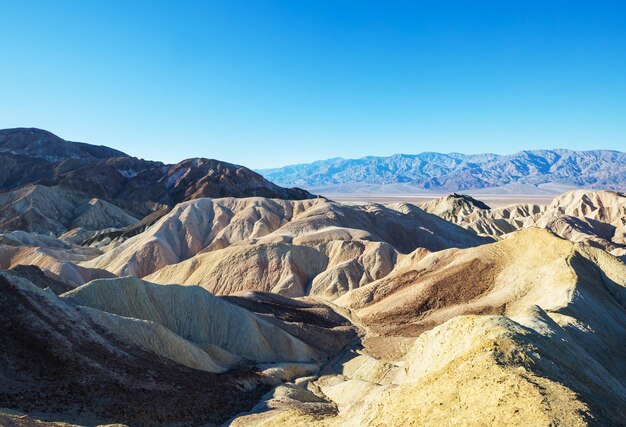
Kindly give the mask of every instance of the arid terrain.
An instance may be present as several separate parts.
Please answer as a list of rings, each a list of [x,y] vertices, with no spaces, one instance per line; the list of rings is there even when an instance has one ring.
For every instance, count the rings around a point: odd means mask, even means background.
[[[450,193],[430,193],[418,192],[414,194],[374,193],[362,193],[321,193],[331,200],[347,204],[377,203],[382,204],[398,203],[402,202],[414,204],[421,204],[447,196]],[[503,207],[521,204],[546,205],[550,203],[558,194],[496,194],[487,192],[483,194],[477,194],[474,192],[470,191],[466,194],[479,199],[491,207]]]
[[[365,192],[349,195],[280,187],[245,167],[209,159],[189,159],[174,165],[137,159],[113,149],[72,142],[38,129],[0,130],[0,156],[4,165],[0,186],[0,426],[82,425],[383,426],[502,425],[531,426],[625,426],[626,416],[626,194],[613,190],[577,189],[557,194],[539,189],[533,194],[479,191],[403,195]],[[615,185],[624,185],[601,168],[598,174]]]

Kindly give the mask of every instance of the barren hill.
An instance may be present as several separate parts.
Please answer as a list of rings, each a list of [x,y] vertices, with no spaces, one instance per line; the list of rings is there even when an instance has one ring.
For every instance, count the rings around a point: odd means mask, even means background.
[[[525,204],[494,208],[472,197],[457,193],[423,204],[337,203],[299,190],[280,188],[244,167],[207,159],[190,159],[173,166],[131,158],[114,150],[65,141],[42,130],[0,131],[0,157],[7,162],[0,181],[0,281],[0,425],[34,425],[122,423],[127,425],[342,426],[381,425],[623,425],[626,418],[626,263],[626,195],[615,191],[572,191],[543,206]],[[622,153],[577,153],[556,150],[504,159],[492,155],[473,159],[432,154],[420,157],[421,173],[438,177],[422,185],[493,183],[504,177],[538,183],[544,174],[568,178],[574,170],[585,170],[584,181],[609,182],[607,169]],[[410,173],[416,158],[394,159]],[[394,173],[383,167],[381,177]]]
[[[245,167],[211,159],[193,158],[171,165],[134,158],[111,148],[67,141],[44,130],[30,128],[0,129],[0,157],[3,167],[0,173],[0,199],[4,200],[0,213],[0,231],[20,230],[59,235],[75,227],[94,231],[104,228],[120,228],[130,225],[129,217],[141,218],[165,206],[173,206],[180,202],[205,197],[242,197],[259,196],[273,198],[300,200],[315,197],[311,194],[298,188],[281,188]],[[112,208],[108,206],[103,213],[91,208],[91,217],[103,216],[97,222],[84,224],[77,218],[83,213],[80,206],[88,205],[91,200],[100,200],[98,204],[117,207],[120,212],[110,215]],[[50,199],[45,201],[35,199],[50,195]],[[19,209],[28,209],[26,215]],[[120,222],[122,216],[128,217]]]
[[[578,190],[565,193],[557,197],[548,206],[528,205],[515,205],[493,209],[472,202],[468,196],[458,195],[451,195],[420,205],[423,209],[471,230],[480,235],[495,237],[523,228],[534,226],[545,228],[564,238],[604,249],[618,256],[624,256],[626,252],[626,197],[623,193],[611,191],[590,191]]]
[[[475,246],[488,240],[422,211],[408,215],[377,205],[350,207],[321,199],[302,201],[287,201],[256,198],[242,199],[225,198],[221,199],[200,199],[180,204],[145,232],[130,239],[99,257],[83,263],[86,267],[107,269],[115,274],[145,276],[171,266],[149,278],[160,283],[187,283],[200,284],[215,292],[230,293],[239,290],[273,291],[291,296],[300,296],[306,293],[311,280],[322,271],[372,251],[370,255],[361,258],[361,264],[352,269],[358,284],[367,270],[370,279],[386,272],[385,267],[378,267],[379,262],[395,262],[396,252],[408,252],[420,247],[435,250],[451,247]],[[350,248],[344,245],[345,256],[336,245],[348,241],[364,242],[360,247]],[[366,242],[381,242],[389,245],[370,246],[366,252]],[[184,265],[172,265],[187,260]]]
[[[268,404],[271,409],[237,419],[233,425],[273,426],[278,425],[440,425],[444,424],[481,425],[487,423],[514,425],[622,425],[626,408],[625,370],[621,361],[626,335],[626,265],[603,251],[563,240],[544,230],[530,229],[518,232],[503,241],[474,248],[445,250],[437,253],[416,255],[413,261],[398,266],[386,277],[348,293],[335,302],[348,308],[367,331],[363,349],[346,356],[340,363],[341,369],[309,382],[276,391]],[[306,397],[306,392],[321,396],[338,410],[333,413]]]

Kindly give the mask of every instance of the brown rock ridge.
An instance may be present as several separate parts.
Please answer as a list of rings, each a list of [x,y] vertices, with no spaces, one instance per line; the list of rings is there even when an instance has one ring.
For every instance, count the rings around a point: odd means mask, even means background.
[[[133,224],[136,220],[166,206],[171,207],[181,202],[203,197],[246,197],[255,196],[296,200],[314,198],[312,194],[297,188],[281,188],[245,167],[211,159],[197,158],[188,159],[173,165],[133,158],[119,151],[106,147],[66,141],[46,131],[32,128],[0,129],[0,160],[3,166],[0,176],[0,231],[20,230],[59,235],[77,227],[95,231],[107,228],[122,228]],[[100,205],[90,209],[90,205]]]

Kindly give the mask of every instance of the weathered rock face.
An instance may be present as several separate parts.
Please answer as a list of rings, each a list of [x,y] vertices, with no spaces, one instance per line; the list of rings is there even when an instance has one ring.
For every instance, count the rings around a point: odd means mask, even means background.
[[[501,314],[512,317],[536,304],[549,313],[556,312],[564,315],[584,299],[586,306],[586,320],[594,330],[604,321],[598,310],[602,307],[612,313],[619,313],[624,309],[620,302],[626,295],[626,265],[603,251],[567,241],[557,237],[545,230],[532,228],[514,233],[508,238],[495,243],[468,249],[452,249],[420,256],[419,260],[399,265],[386,277],[348,293],[334,302],[352,310],[374,331],[382,335],[415,336],[455,316],[465,314]],[[626,325],[614,318],[612,323],[605,324],[601,329],[617,328],[612,332],[618,335],[626,334]],[[620,375],[626,375],[625,369]]]
[[[492,209],[481,207],[474,203],[461,204],[468,201],[468,196],[453,195],[431,201],[420,206],[425,210],[473,231],[477,234],[496,237],[524,228],[534,226],[545,228],[562,237],[572,241],[585,243],[589,245],[601,248],[617,256],[626,256],[626,194],[610,191],[587,191],[579,190],[566,193],[555,198],[548,206],[526,205],[514,205],[507,207]]]
[[[602,248],[618,256],[626,255],[626,194],[610,191],[594,192],[576,191],[568,193],[556,198],[546,209],[545,213],[539,216],[534,222],[537,226],[546,228],[566,239]]]
[[[157,425],[218,423],[250,408],[270,386],[298,375],[311,375],[325,361],[358,337],[349,321],[322,303],[293,300],[275,295],[258,293],[223,299],[194,286],[156,285],[132,277],[97,280],[59,296],[42,289],[60,285],[38,271],[21,267],[13,271],[0,273],[0,356],[4,362],[0,375],[0,421],[7,421],[5,407],[27,412],[37,411],[39,416],[86,424],[110,422]],[[155,403],[160,407],[148,411]]]
[[[238,245],[220,250],[199,254],[186,261],[165,267],[145,278],[159,283],[172,283],[197,284],[217,295],[227,295],[250,290],[269,292],[292,297],[300,297],[309,293],[309,286],[314,277],[326,268],[327,258],[317,250],[303,246],[284,244],[266,244],[262,245]]]
[[[452,191],[503,186],[512,183],[535,185],[547,183],[555,183],[623,191],[626,180],[626,153],[604,150],[583,151],[563,150],[531,150],[509,155],[479,154],[475,155],[428,153],[413,155],[396,155],[388,157],[367,157],[360,159],[334,159],[259,171],[267,178],[280,185],[294,185],[308,187],[329,185],[410,183],[418,188]]]
[[[294,297],[317,293],[331,299],[352,289],[382,277],[390,272],[400,253],[420,247],[433,249],[475,246],[486,240],[416,208],[408,215],[377,205],[351,207],[323,200],[287,201],[256,198],[240,199],[200,199],[179,205],[146,231],[98,257],[83,263],[86,268],[105,268],[117,275],[133,274],[160,283],[197,284],[216,294],[227,295],[242,291],[264,291]]]
[[[119,273],[129,264],[138,270],[162,266],[147,277],[164,285],[149,283],[133,277],[93,281],[56,299],[87,321],[119,340],[120,345],[137,348],[176,366],[231,378],[235,371],[250,374],[250,363],[265,369],[257,378],[261,385],[302,376],[266,395],[253,413],[237,416],[233,425],[314,425],[441,424],[453,419],[460,424],[479,424],[486,420],[517,424],[618,425],[624,416],[626,371],[621,360],[626,348],[626,264],[602,250],[562,239],[544,229],[532,228],[511,233],[492,243],[410,204],[346,206],[323,200],[287,201],[258,198],[198,199],[178,205],[140,233],[93,259],[94,248],[79,248],[49,237],[16,232],[3,236],[4,250],[16,252],[9,259],[50,266],[72,256],[85,269],[100,266]],[[563,213],[618,222],[621,212],[601,197],[577,207],[560,202]],[[474,207],[464,199],[462,208],[470,215],[490,209]],[[32,271],[32,279],[46,286],[46,280]],[[519,206],[508,218],[527,212]],[[10,407],[22,407],[9,395]],[[325,361],[319,376],[315,373],[319,362]],[[49,391],[45,398],[55,400],[57,395]],[[67,268],[78,266],[67,260]],[[57,277],[68,277],[68,269]]]
[[[239,307],[216,297],[204,290],[195,286],[185,287],[174,285],[166,286],[149,283],[133,277],[97,280],[64,294],[63,298],[81,306],[85,306],[120,316],[154,322],[163,326],[174,333],[201,347],[216,346],[234,355],[257,362],[311,362],[322,359],[324,355],[277,327]]]
[[[228,197],[250,197],[254,196],[295,200],[307,199],[313,197],[310,193],[296,188],[288,189],[280,187],[270,182],[258,174],[244,167],[210,159],[195,158],[185,160],[170,167],[165,175],[158,182],[168,192],[159,201],[171,205],[184,201],[207,197],[215,198]]]
[[[508,425],[623,425],[626,405],[626,266],[617,256],[625,248],[626,196],[615,192],[570,192],[545,207],[522,205],[493,209],[470,197],[454,194],[419,207],[409,203],[344,205],[275,186],[245,168],[205,159],[193,159],[170,166],[134,159],[109,149],[68,142],[36,130],[0,132],[0,152],[17,181],[37,178],[35,182],[0,194],[0,228],[14,231],[0,233],[0,270],[0,299],[0,424],[37,425],[36,417],[90,425],[117,422],[133,425],[213,425],[236,416],[231,425]],[[160,209],[139,221],[128,211]],[[541,171],[550,166],[530,158]],[[10,176],[0,171],[0,188]],[[465,170],[467,183],[477,178]]]
[[[240,306],[288,332],[312,347],[317,349],[329,356],[335,355],[348,345],[355,342],[358,338],[356,331],[350,320],[338,313],[331,307],[324,302],[319,301],[314,298],[306,298],[292,299],[274,293],[254,292],[247,292],[223,297],[222,298],[231,303]]]
[[[455,223],[458,223],[460,219],[468,216],[477,211],[484,211],[492,209],[484,203],[470,196],[455,193],[450,195],[433,200],[429,202],[423,203],[420,207],[427,212],[437,215],[448,221]]]
[[[125,423],[131,425],[157,425],[219,423],[248,408],[268,389],[267,382],[257,373],[242,371],[218,374],[186,367],[151,351],[145,346],[130,343],[118,335],[112,335],[111,331],[81,309],[69,305],[51,293],[42,290],[23,278],[0,271],[0,352],[3,363],[0,372],[0,407],[38,413],[40,417],[91,425],[103,423]]]
[[[45,245],[40,246],[7,244],[0,244],[0,269],[12,269],[18,266],[36,266],[42,270],[49,276],[64,283],[73,288],[93,279],[115,277],[107,270],[82,267],[78,263],[92,258],[102,253],[96,249],[77,247],[64,247]]]
[[[36,129],[18,128],[0,131],[0,156],[6,156],[0,182],[0,190],[5,191],[30,183],[39,183],[49,186],[61,185],[93,196],[110,200],[147,201],[170,205],[201,197],[242,197],[257,196],[288,199],[302,199],[314,197],[304,190],[282,188],[268,181],[258,174],[244,167],[210,159],[194,158],[173,165],[133,158],[119,151],[106,147],[66,141],[46,131]]]
[[[20,189],[0,194],[0,230],[9,231],[17,230],[35,233],[59,235],[70,229],[78,227],[88,230],[98,230],[108,228],[122,228],[132,225],[139,220],[115,205],[99,199],[85,199],[85,194],[62,187],[49,187],[38,185],[28,185]]]
[[[626,347],[626,264],[601,250],[563,240],[542,229],[530,229],[515,233],[503,241],[467,249],[451,249],[433,253],[417,253],[401,262],[384,278],[349,292],[334,302],[346,307],[365,331],[364,348],[347,354],[335,371],[311,381],[280,388],[268,400],[269,411],[243,416],[234,421],[235,426],[318,425],[328,426],[391,425],[481,425],[487,423],[514,425],[621,425],[626,414],[626,370],[620,361]],[[310,394],[323,398],[321,403],[311,398]]]

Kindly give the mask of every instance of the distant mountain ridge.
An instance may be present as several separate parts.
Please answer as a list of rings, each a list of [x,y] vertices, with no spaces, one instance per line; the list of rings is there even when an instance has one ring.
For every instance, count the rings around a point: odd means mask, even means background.
[[[533,185],[553,183],[584,187],[619,190],[626,190],[626,152],[606,150],[578,151],[565,149],[548,150],[528,150],[509,155],[484,154],[468,155],[457,153],[444,154],[429,152],[414,155],[400,154],[387,157],[366,157],[358,159],[337,158],[277,168],[258,170],[263,176],[279,185],[294,185],[306,187],[347,184],[388,184],[409,183],[423,189],[453,191],[497,187],[515,183]]]

